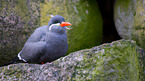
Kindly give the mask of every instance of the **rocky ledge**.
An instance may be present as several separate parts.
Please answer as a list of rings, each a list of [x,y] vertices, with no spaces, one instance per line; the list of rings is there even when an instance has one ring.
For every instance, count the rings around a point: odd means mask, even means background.
[[[80,81],[86,81],[90,80],[95,81],[145,81],[144,77],[142,76],[145,76],[145,62],[144,58],[145,58],[145,51],[137,46],[135,41],[131,40],[126,40],[122,39],[122,40],[115,41],[111,43],[108,43],[98,46],[88,49],[81,50],[70,54],[57,60],[53,62],[44,64],[45,65],[31,64],[25,63],[13,64],[8,66],[2,67],[0,67],[0,80],[2,81],[7,80],[5,81],[12,80],[33,80],[44,81],[73,81],[71,80]]]

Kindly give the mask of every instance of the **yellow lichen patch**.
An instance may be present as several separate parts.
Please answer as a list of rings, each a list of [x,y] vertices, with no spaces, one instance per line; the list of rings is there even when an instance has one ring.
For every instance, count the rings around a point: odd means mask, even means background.
[[[52,8],[52,6],[49,6],[53,3],[49,2],[50,3],[47,2],[45,3],[40,3],[41,11],[41,21],[40,19],[41,25],[46,25],[51,18],[49,14],[48,15],[49,8]],[[51,11],[50,10],[50,12],[51,12]]]

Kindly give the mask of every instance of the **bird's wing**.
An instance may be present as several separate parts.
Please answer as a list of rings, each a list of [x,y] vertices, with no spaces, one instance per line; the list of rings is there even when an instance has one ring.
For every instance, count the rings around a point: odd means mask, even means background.
[[[20,56],[20,57],[26,61],[31,61],[31,62],[35,61],[39,61],[37,60],[42,56],[44,55],[42,54],[45,54],[47,44],[45,42],[41,41],[37,42],[31,43],[26,43],[21,51]]]
[[[41,40],[46,34],[47,26],[43,26],[38,28],[34,31],[34,32],[29,38],[27,41],[28,42],[36,42],[41,41]]]
[[[42,28],[42,27],[38,28],[34,31],[34,32],[29,38],[27,41],[19,54],[19,58],[20,57],[26,61],[34,61],[39,59],[41,55],[43,55],[46,49],[46,45],[47,45],[45,41],[41,41],[42,38],[45,37],[45,28],[44,30],[45,27]]]

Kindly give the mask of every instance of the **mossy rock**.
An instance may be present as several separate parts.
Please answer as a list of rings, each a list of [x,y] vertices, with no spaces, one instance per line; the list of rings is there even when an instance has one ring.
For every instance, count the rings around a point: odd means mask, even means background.
[[[111,43],[105,44],[88,49],[81,50],[70,54],[57,60],[53,62],[44,64],[45,65],[31,64],[24,63],[22,64],[13,64],[8,66],[2,67],[0,67],[0,80],[2,81],[7,80],[5,81],[12,80],[28,80],[47,81],[145,81],[145,58],[144,60],[145,55],[145,51],[137,46],[135,41],[131,40],[123,40],[125,39],[121,40],[115,41]]]
[[[1,58],[0,64],[2,64],[9,61],[19,53],[19,52],[22,48],[24,44],[28,38],[33,32],[34,29],[38,27],[39,27],[40,23],[40,14],[39,3],[41,2],[34,0],[1,0],[0,3],[0,36],[0,60]]]
[[[145,1],[143,0],[116,0],[114,11],[114,17],[115,25],[120,36],[125,39],[131,39],[137,41],[137,44],[144,49],[145,49],[145,13],[144,9],[145,11],[145,7],[144,5]]]
[[[102,20],[100,12],[96,0],[90,0],[92,1],[86,0],[67,0],[45,0],[45,2],[41,4],[42,8],[41,9],[41,25],[46,25],[51,17],[49,16],[54,15],[62,15],[66,20],[66,21],[71,23],[73,28],[67,31],[68,39],[68,43],[69,47],[68,49],[68,53],[78,50],[91,47],[97,45],[101,44],[102,42]]]

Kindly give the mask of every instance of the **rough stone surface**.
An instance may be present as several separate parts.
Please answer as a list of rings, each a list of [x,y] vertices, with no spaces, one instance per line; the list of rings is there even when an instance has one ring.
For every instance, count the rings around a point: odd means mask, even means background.
[[[144,0],[116,0],[114,12],[114,17],[115,25],[120,36],[125,39],[131,39],[137,41],[137,44],[144,49],[145,49],[145,4],[144,6],[145,2]]]
[[[72,53],[53,62],[44,64],[44,65],[22,63],[20,64],[13,64],[8,66],[2,67],[0,67],[0,80],[3,81],[22,80],[45,81],[145,81],[145,66],[144,68],[145,62],[144,58],[145,56],[145,52],[136,45],[135,41],[129,40],[118,40],[120,41],[115,41],[111,43],[105,44],[91,48],[92,49],[86,49]]]
[[[71,29],[67,31],[68,39],[68,43],[69,47],[68,49],[68,53],[76,51],[82,49],[92,47],[98,45],[102,43],[102,20],[100,12],[96,0],[45,0],[45,2],[40,5],[42,5],[41,10],[41,25],[45,25],[49,22],[47,22],[51,17],[53,15],[62,15],[66,20],[66,21],[71,23],[72,24]]]
[[[39,3],[41,3],[37,0],[0,0],[0,61],[1,59],[0,64],[3,63],[10,61],[22,48],[24,44],[28,38],[32,33],[34,29],[40,25],[40,14]]]

